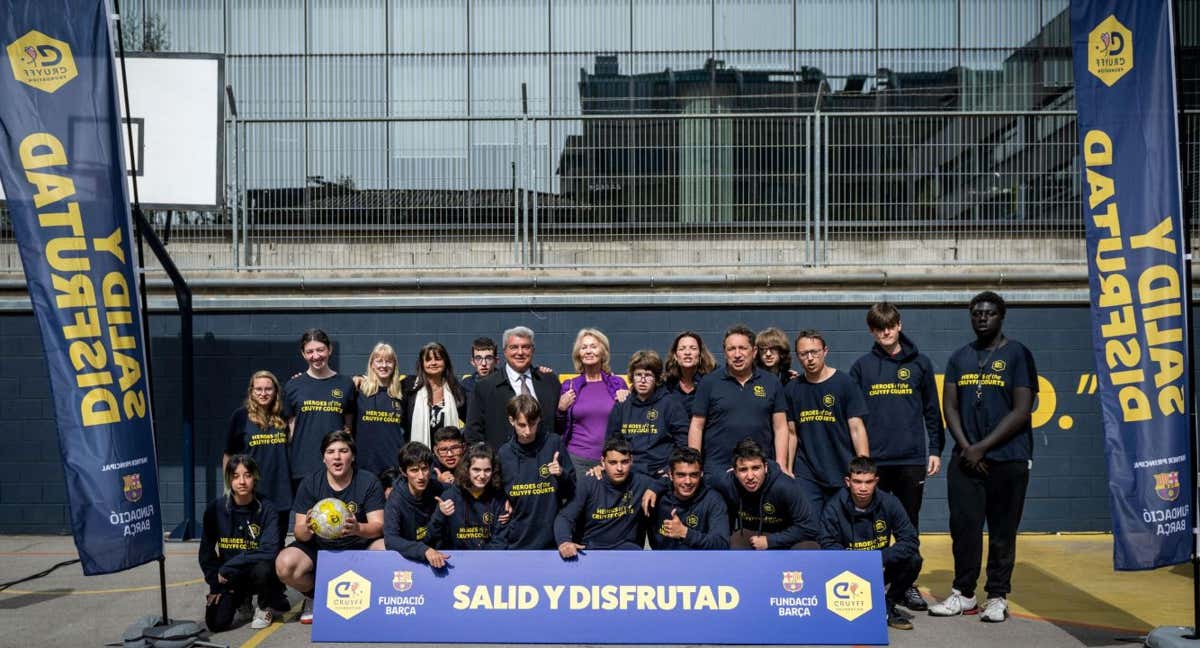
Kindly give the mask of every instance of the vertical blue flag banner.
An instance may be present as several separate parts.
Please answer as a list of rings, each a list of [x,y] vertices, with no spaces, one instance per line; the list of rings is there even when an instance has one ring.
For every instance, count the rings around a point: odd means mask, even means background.
[[[444,571],[405,559],[393,551],[321,551],[314,590],[313,642],[485,643],[500,644],[712,644],[763,645],[832,644],[884,645],[888,643],[881,554],[877,551],[588,551],[575,560],[563,561],[556,551],[455,551]]]
[[[1147,569],[1189,561],[1193,546],[1190,519],[1194,487],[1189,471],[1189,318],[1184,259],[1186,242],[1179,168],[1178,131],[1172,21],[1169,0],[1071,0],[1071,24],[1082,177],[1082,206],[1086,231],[1094,347],[1100,390],[1114,535],[1114,567],[1119,570]]]
[[[131,247],[131,226],[107,6],[104,0],[19,0],[7,3],[0,17],[0,42],[5,60],[0,69],[0,174],[45,352],[66,482],[71,525],[85,575],[125,570],[163,556],[157,468],[135,259]]]

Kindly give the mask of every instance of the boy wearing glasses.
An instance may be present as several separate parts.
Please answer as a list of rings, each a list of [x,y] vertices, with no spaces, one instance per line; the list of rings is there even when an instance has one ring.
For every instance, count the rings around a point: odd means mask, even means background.
[[[789,419],[795,426],[794,444],[790,451],[795,457],[793,468],[797,485],[813,512],[823,511],[826,503],[844,489],[845,468],[855,456],[869,456],[868,438],[863,419],[867,413],[865,401],[859,387],[849,375],[825,364],[828,349],[822,333],[815,330],[804,330],[798,334],[795,342],[796,354],[805,372],[797,379],[790,381],[785,389],[789,408]]]
[[[454,472],[465,454],[465,438],[461,429],[455,426],[446,426],[437,430],[433,436],[435,463],[433,467],[433,473],[438,481],[448,484],[453,484],[455,480]]]
[[[955,577],[952,592],[945,600],[930,607],[931,616],[948,616],[979,613],[983,622],[1003,622],[1008,616],[1006,597],[1011,590],[1017,529],[1020,523],[1032,461],[1031,409],[1039,386],[1033,355],[1022,344],[1003,335],[1002,326],[1007,309],[1003,298],[988,290],[973,297],[969,305],[970,322],[977,339],[954,353],[947,364],[943,393],[945,421],[955,444],[947,470],[948,501]],[[986,519],[989,537],[985,608],[980,614],[975,595],[982,557],[982,530]]]
[[[690,420],[676,394],[668,391],[660,382],[664,363],[654,350],[639,350],[632,355],[628,368],[628,376],[634,395],[616,404],[609,414],[606,431],[606,440],[622,435],[631,445],[633,470],[638,473],[654,477],[665,477],[668,460],[676,447],[686,447]]]
[[[493,370],[496,365],[497,355],[497,344],[489,337],[479,337],[472,342],[471,353],[471,364],[475,369],[474,373],[462,377],[460,385],[466,397],[466,409],[469,410],[476,382],[488,376]]]

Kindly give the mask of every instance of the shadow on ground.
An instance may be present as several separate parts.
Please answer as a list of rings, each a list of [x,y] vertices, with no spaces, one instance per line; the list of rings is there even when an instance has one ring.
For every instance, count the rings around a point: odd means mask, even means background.
[[[70,595],[74,590],[72,589],[64,589],[51,592],[32,594],[26,594],[9,597],[4,597],[0,598],[0,610],[10,610],[19,609],[47,602]]]

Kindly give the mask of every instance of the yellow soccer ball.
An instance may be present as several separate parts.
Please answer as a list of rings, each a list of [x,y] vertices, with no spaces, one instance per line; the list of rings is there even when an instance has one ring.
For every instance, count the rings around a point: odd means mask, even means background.
[[[308,524],[315,534],[324,539],[336,539],[342,536],[344,522],[353,515],[345,503],[337,498],[326,498],[317,502],[308,513]]]

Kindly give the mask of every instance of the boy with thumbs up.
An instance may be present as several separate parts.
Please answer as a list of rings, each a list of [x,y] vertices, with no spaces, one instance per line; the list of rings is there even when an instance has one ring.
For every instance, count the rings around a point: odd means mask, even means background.
[[[554,533],[560,556],[564,559],[574,558],[581,549],[606,549],[641,550],[645,541],[645,519],[640,512],[642,496],[650,485],[650,478],[632,470],[632,449],[627,439],[619,436],[606,439],[601,456],[602,479],[582,479],[574,496],[558,515],[554,524]]]
[[[705,486],[702,471],[702,460],[699,452],[689,446],[675,449],[669,458],[668,463],[672,488],[661,497],[651,512],[649,541],[652,549],[729,549],[729,525],[727,508],[720,494]]]
[[[539,401],[530,395],[518,394],[507,403],[506,414],[515,434],[498,449],[504,491],[513,511],[507,530],[509,549],[550,549],[555,547],[554,521],[563,504],[571,498],[575,491],[575,470],[559,435],[539,429],[542,413]]]

